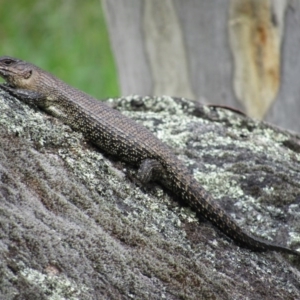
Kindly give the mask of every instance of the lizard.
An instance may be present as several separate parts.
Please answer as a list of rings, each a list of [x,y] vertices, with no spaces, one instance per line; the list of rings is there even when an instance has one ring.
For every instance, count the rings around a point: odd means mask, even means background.
[[[83,136],[103,151],[127,163],[137,166],[137,179],[143,183],[155,180],[178,196],[199,214],[203,216],[224,233],[240,245],[255,251],[277,251],[300,256],[300,252],[284,246],[256,237],[240,227],[214,200],[212,196],[202,187],[189,171],[182,161],[178,159],[171,149],[146,128],[106,104],[79,90],[67,84],[50,73],[26,61],[3,55],[0,59],[0,75],[5,81],[1,88],[28,104],[35,106],[58,118],[73,129],[82,132]]]

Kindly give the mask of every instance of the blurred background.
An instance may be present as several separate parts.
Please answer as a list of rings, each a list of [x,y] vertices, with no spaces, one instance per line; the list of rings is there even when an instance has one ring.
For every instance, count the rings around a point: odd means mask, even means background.
[[[29,61],[52,73],[68,83],[100,99],[132,94],[181,96],[203,102],[229,106],[239,109],[255,119],[264,120],[295,131],[300,132],[300,86],[299,82],[300,66],[300,1],[292,0],[188,0],[132,0],[128,1],[110,0],[92,0],[88,1],[70,0],[49,0],[45,1],[31,0],[0,0],[1,34],[0,55],[8,55]]]
[[[31,62],[50,72],[70,84],[100,99],[107,97],[119,95],[116,70],[113,57],[110,49],[110,45],[100,0],[83,1],[77,0],[49,0],[45,1],[31,0],[20,0],[16,1],[0,0],[0,25],[0,55],[6,55],[23,59]]]

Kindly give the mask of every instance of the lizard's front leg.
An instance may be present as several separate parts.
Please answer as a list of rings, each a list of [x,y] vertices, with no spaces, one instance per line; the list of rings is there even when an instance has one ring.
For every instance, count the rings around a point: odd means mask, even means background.
[[[160,176],[163,171],[163,168],[161,164],[158,160],[152,159],[144,159],[140,165],[137,175],[138,180],[140,180],[143,184],[147,183],[151,180],[155,180],[156,179]]]

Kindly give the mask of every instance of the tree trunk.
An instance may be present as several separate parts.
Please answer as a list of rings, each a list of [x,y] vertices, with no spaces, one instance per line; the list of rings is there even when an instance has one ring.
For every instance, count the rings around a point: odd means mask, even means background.
[[[231,106],[242,110],[250,116],[259,119],[264,119],[283,127],[298,131],[300,130],[299,114],[300,110],[300,86],[298,82],[300,71],[300,57],[298,53],[300,46],[300,1],[275,0],[267,0],[167,0],[163,1],[157,0],[146,1],[134,0],[128,2],[113,0],[102,0],[105,12],[113,50],[117,64],[122,95],[131,94],[181,96],[217,104]]]

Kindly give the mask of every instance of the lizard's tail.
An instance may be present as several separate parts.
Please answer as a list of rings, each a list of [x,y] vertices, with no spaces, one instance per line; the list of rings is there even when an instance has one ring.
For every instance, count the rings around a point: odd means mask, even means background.
[[[286,247],[255,237],[243,229],[229,216],[218,205],[214,203],[211,196],[205,191],[201,188],[200,192],[198,191],[195,196],[199,195],[193,199],[196,201],[194,205],[196,210],[203,215],[223,232],[228,236],[241,245],[251,249],[255,251],[265,251],[269,250],[278,251],[300,256],[300,253],[296,251]]]
[[[220,229],[225,234],[241,245],[256,251],[265,251],[269,250],[278,251],[300,256],[300,253],[287,247],[281,246],[253,236],[244,230],[229,216],[226,213],[220,206],[215,203],[212,198],[191,175],[186,172],[182,173],[182,168],[177,175],[173,177],[173,191],[175,190],[177,194],[181,194],[181,196],[195,211],[203,216]]]

